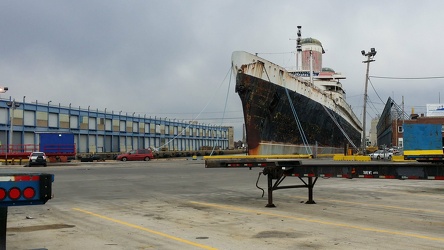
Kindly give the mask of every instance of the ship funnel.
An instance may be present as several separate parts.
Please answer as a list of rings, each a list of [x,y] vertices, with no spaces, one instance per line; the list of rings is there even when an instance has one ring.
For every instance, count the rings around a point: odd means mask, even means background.
[[[302,70],[306,71],[310,71],[310,69],[317,73],[321,72],[322,68],[322,55],[324,52],[324,48],[323,50],[322,44],[319,40],[312,38],[304,38],[301,40],[302,54]],[[310,67],[310,62],[312,59],[313,67]]]

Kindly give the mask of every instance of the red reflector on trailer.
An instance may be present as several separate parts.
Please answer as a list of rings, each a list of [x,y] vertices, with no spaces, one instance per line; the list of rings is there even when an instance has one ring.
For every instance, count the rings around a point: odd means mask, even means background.
[[[23,194],[24,198],[28,199],[32,199],[35,195],[35,191],[34,188],[30,187],[28,187],[24,189]]]
[[[232,164],[230,163],[226,165],[229,167],[238,167],[241,165],[239,164]]]
[[[32,176],[28,175],[25,175],[21,176],[15,176],[14,180],[17,181],[37,181],[39,180],[39,176],[38,175]]]
[[[395,179],[396,177],[397,176],[387,175],[385,176],[379,176],[379,178],[384,179]]]
[[[244,166],[251,167],[254,165],[251,163],[247,163],[245,164],[244,165]]]
[[[2,188],[0,188],[0,200],[2,200],[6,198],[6,190]]]
[[[19,188],[14,187],[10,189],[8,194],[10,199],[12,200],[16,200],[20,198],[21,194],[21,192]]]

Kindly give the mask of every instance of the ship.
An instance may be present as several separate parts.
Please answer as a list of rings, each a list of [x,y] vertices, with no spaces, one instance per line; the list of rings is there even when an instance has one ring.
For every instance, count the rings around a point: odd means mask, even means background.
[[[257,55],[243,51],[236,51],[232,53],[232,67],[236,80],[235,90],[241,100],[244,118],[244,133],[247,146],[247,154],[252,155],[308,154],[313,155],[322,153],[326,154],[347,152],[351,149],[359,149],[362,133],[362,124],[346,101],[346,95],[341,82],[346,77],[330,68],[322,68],[322,56],[325,52],[320,41],[313,38],[298,38],[296,65],[295,70],[288,70]]]

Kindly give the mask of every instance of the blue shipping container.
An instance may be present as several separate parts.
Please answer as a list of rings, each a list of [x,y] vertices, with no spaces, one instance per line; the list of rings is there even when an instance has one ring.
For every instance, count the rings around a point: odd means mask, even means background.
[[[52,153],[75,154],[75,151],[74,134],[72,133],[39,133],[40,143],[39,145],[40,151],[47,153],[45,154]]]
[[[442,150],[442,124],[404,124],[404,150]]]

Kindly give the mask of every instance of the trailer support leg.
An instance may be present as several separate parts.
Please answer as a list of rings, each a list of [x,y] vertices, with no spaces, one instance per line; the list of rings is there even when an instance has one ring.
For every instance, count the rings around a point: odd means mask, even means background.
[[[267,175],[268,189],[268,205],[267,203],[266,207],[276,207],[273,203],[273,182],[272,184],[273,179],[271,174],[269,174]]]
[[[6,250],[6,238],[7,220],[7,214],[8,208],[7,206],[3,206],[1,207],[0,208],[0,250]]]
[[[313,177],[308,177],[308,186],[307,184],[308,192],[308,201],[304,204],[316,204],[316,203],[313,199],[313,189],[314,185],[316,182],[318,178],[317,176],[315,179],[313,183]]]
[[[273,191],[281,189],[304,188],[308,188],[308,199],[304,204],[316,204],[313,198],[313,189],[315,184],[319,177],[309,176],[307,177],[308,181],[306,182],[303,177],[299,177],[303,184],[304,185],[296,185],[280,186],[286,177],[292,173],[285,172],[278,168],[268,168],[264,169],[262,173],[267,176],[267,184],[268,202],[266,207],[276,207],[273,202]],[[276,179],[275,183],[273,185],[273,179]],[[257,187],[257,182],[256,185]]]

